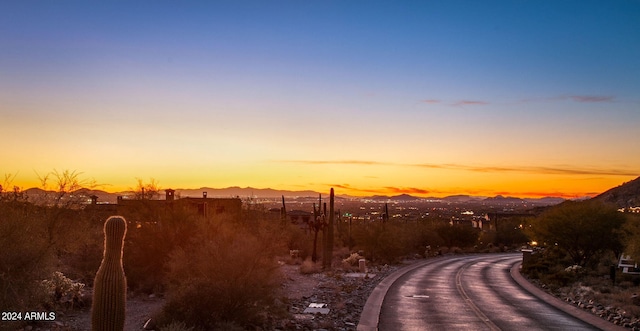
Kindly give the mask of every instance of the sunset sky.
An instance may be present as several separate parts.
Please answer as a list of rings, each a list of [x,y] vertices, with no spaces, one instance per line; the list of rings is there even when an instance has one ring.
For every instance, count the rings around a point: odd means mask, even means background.
[[[137,179],[156,179],[162,188],[185,188],[241,186],[326,192],[333,186],[338,194],[364,195],[408,193],[421,196],[444,196],[453,194],[576,197],[596,194],[640,176],[640,1],[351,1],[136,1],[132,2],[2,1],[0,9],[0,175],[9,175],[22,188],[38,186],[38,176],[54,170],[74,170],[100,184],[105,191],[125,190],[136,186]]]

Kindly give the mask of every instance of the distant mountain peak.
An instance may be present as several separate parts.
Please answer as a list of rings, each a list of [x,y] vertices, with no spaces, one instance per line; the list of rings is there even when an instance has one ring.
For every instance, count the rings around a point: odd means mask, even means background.
[[[391,197],[392,200],[418,200],[423,198],[413,196],[405,193],[406,194],[402,194],[394,196]]]
[[[403,194],[393,196],[381,195],[376,195],[363,198],[365,199],[383,201],[409,201],[420,200],[424,199],[424,198],[413,196],[405,193]]]

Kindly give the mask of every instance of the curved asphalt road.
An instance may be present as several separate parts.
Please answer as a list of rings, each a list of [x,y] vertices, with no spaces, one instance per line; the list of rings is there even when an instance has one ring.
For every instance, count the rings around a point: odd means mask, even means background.
[[[539,290],[524,280],[517,270],[522,258],[520,253],[451,256],[427,260],[411,265],[396,272],[383,280],[372,293],[365,306],[358,327],[359,331],[374,330],[560,330],[614,330],[620,328],[559,300]]]

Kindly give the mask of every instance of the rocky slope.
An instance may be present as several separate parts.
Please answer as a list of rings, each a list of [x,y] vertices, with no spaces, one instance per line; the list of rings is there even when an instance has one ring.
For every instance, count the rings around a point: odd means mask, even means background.
[[[623,208],[636,207],[640,206],[640,177],[616,187],[611,189],[610,189],[595,197],[593,199],[612,204],[619,208]]]

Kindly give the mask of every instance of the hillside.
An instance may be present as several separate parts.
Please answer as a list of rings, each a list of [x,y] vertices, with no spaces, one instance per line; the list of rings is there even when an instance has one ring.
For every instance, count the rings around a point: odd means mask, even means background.
[[[640,177],[625,183],[617,187],[610,189],[595,197],[592,199],[602,201],[606,203],[614,204],[616,207],[621,208],[635,207],[640,206]]]

